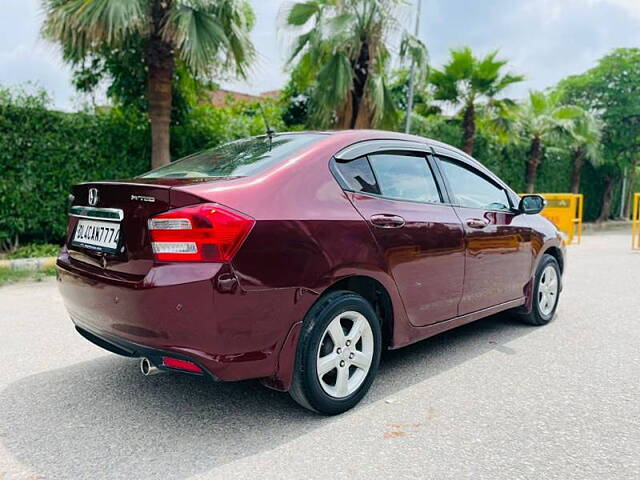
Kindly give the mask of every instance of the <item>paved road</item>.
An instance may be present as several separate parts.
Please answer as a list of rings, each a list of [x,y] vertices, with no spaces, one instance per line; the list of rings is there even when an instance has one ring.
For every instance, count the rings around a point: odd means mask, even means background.
[[[385,356],[380,376],[362,405],[341,417],[323,418],[299,409],[286,395],[264,389],[258,383],[216,384],[188,376],[168,375],[146,378],[139,375],[136,361],[111,355],[84,341],[72,330],[53,281],[0,287],[0,479],[192,478],[205,479],[261,478],[373,478],[638,479],[640,474],[640,253],[631,253],[627,234],[602,234],[585,237],[581,246],[571,247],[565,288],[556,320],[542,329],[524,326],[503,315],[486,319]]]

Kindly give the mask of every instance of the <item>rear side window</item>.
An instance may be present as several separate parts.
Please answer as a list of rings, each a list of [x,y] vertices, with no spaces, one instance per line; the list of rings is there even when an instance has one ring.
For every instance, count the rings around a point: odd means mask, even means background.
[[[380,194],[380,190],[370,165],[366,157],[362,157],[346,162],[337,161],[336,165],[347,184],[350,190],[357,192]]]
[[[265,136],[255,137],[231,142],[175,161],[170,164],[143,174],[138,178],[196,178],[219,177],[243,177],[255,175],[300,152],[325,137],[321,134],[287,134],[274,136],[271,140]]]
[[[475,208],[490,210],[510,210],[510,204],[505,190],[477,173],[456,162],[441,158],[439,164],[452,189],[457,204],[464,207]]]
[[[433,203],[441,203],[441,197],[437,185],[426,158],[422,156],[417,156],[402,154],[373,154],[368,156],[383,196],[395,199]]]

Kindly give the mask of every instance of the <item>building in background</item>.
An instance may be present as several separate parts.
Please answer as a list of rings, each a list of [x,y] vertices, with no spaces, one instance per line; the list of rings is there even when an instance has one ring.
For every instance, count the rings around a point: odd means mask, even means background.
[[[221,107],[228,106],[238,101],[246,101],[251,102],[262,101],[266,99],[277,99],[280,94],[281,90],[272,90],[263,92],[257,95],[253,95],[230,90],[220,89],[209,92],[210,103],[215,107]]]

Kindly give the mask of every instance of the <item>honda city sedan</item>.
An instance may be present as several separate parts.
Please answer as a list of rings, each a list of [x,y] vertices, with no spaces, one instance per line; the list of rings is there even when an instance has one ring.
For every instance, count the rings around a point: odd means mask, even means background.
[[[198,375],[221,381],[259,379],[266,387],[288,392],[299,405],[324,414],[339,414],[358,404],[373,383],[383,349],[395,349],[507,309],[531,325],[546,325],[554,316],[562,287],[565,247],[556,226],[539,214],[545,201],[538,195],[519,196],[489,170],[457,149],[437,141],[391,132],[361,130],[273,134],[240,140],[195,154],[129,180],[85,183],[73,186],[66,243],[57,261],[57,279],[64,302],[77,331],[88,340],[112,352],[139,359],[144,375],[172,371]]]

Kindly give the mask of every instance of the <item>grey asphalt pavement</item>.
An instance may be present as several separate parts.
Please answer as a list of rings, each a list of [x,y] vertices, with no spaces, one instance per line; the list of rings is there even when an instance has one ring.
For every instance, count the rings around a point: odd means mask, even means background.
[[[54,281],[0,287],[0,479],[179,479],[289,478],[502,479],[639,479],[640,471],[640,252],[630,252],[628,232],[585,236],[582,245],[570,247],[564,290],[556,319],[546,327],[526,327],[506,315],[495,316],[385,355],[378,379],[361,405],[351,412],[331,419],[302,411],[288,396],[261,387],[257,382],[218,384],[184,375],[140,376],[137,361],[112,355],[92,345],[75,333],[66,315]]]

